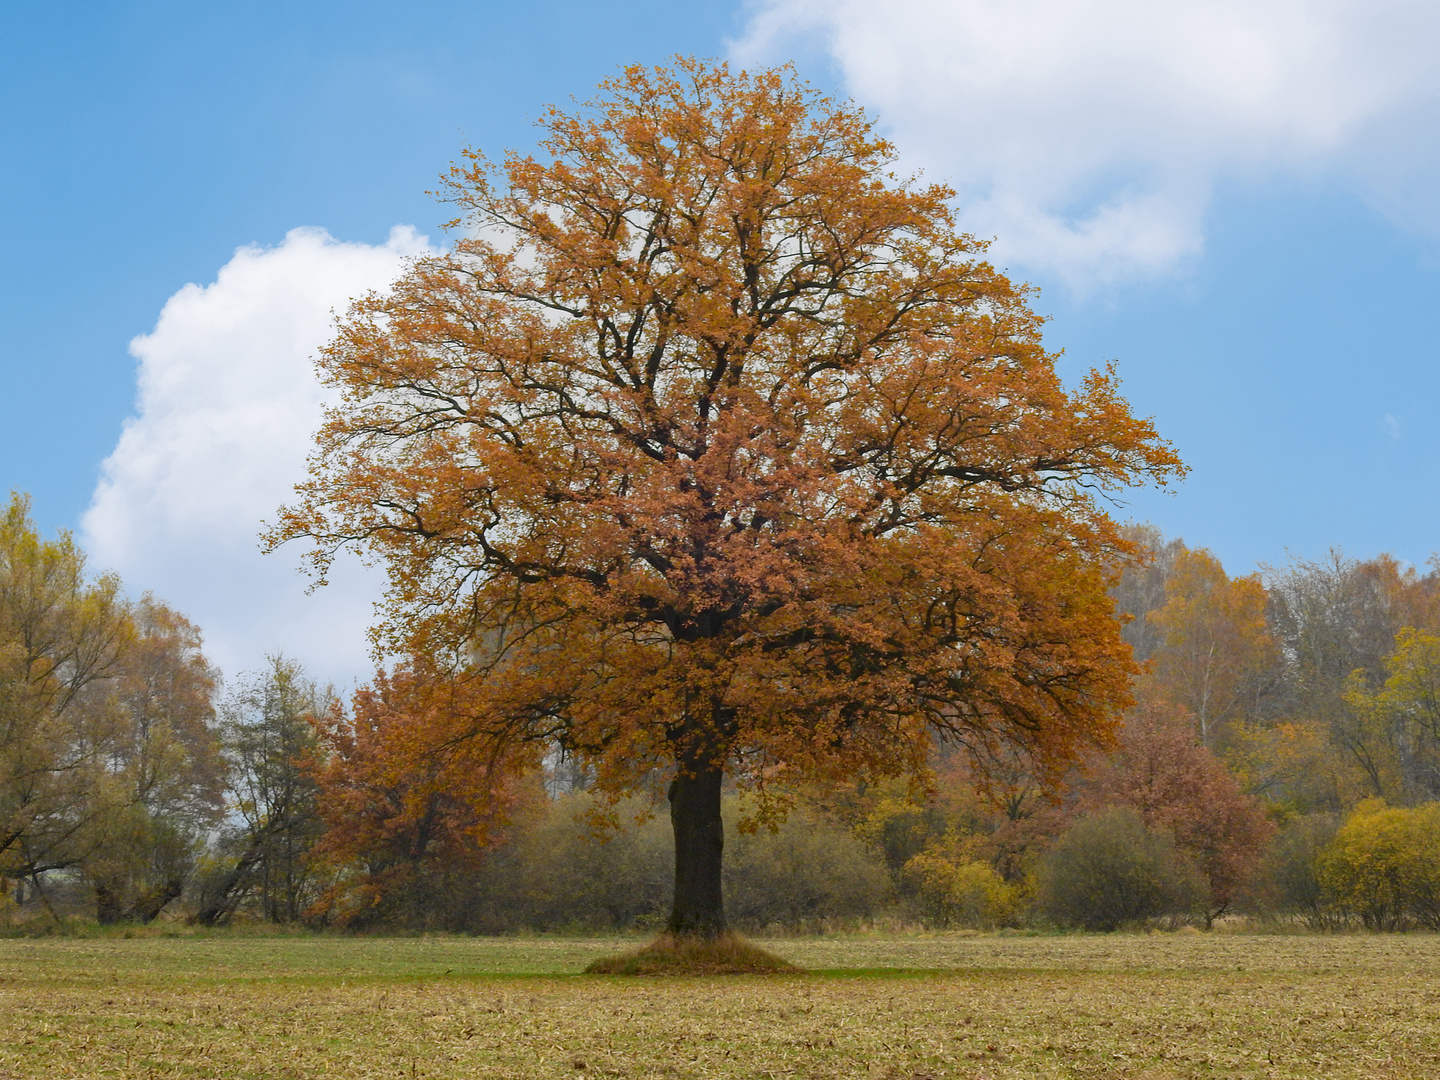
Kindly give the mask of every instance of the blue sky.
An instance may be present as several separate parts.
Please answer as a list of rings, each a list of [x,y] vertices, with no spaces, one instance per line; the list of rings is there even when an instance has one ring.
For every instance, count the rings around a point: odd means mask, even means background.
[[[1420,0],[1189,0],[894,0],[757,0],[753,3],[351,3],[81,3],[0,6],[0,201],[6,211],[0,277],[0,487],[30,493],[41,529],[75,529],[100,567],[116,567],[134,593],[151,589],[197,619],[230,674],[281,648],[341,682],[364,670],[362,630],[374,581],[357,568],[325,596],[306,598],[292,559],[256,555],[252,530],[292,483],[320,400],[305,372],[332,308],[387,279],[405,255],[442,242],[446,209],[425,195],[463,146],[529,148],[542,106],[584,97],[619,65],[693,53],[759,64],[793,60],[807,79],[860,101],[899,145],[903,165],[955,184],[966,226],[995,239],[995,260],[1036,285],[1067,375],[1115,359],[1137,412],[1152,415],[1194,470],[1175,496],[1138,493],[1125,511],[1217,553],[1233,573],[1338,546],[1361,558],[1386,550],[1418,565],[1440,547],[1440,81],[1440,7]]]

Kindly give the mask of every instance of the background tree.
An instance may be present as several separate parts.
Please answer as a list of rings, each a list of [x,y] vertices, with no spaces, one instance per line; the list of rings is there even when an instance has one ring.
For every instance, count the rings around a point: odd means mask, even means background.
[[[453,671],[461,710],[434,737],[473,744],[482,763],[502,744],[562,745],[591,764],[597,788],[618,795],[667,779],[676,858],[671,932],[706,937],[723,932],[721,778],[761,791],[760,814],[780,813],[796,781],[925,771],[935,730],[984,759],[1003,743],[1021,744],[1047,775],[1108,732],[1128,697],[1129,661],[1106,589],[1131,548],[1093,494],[1175,475],[1180,464],[1147,422],[1132,417],[1110,374],[1092,372],[1073,393],[1061,386],[1026,294],[982,261],[983,245],[956,231],[946,188],[894,180],[892,151],[857,110],[825,99],[782,70],[747,73],[681,60],[673,70],[626,69],[582,114],[547,113],[546,162],[511,154],[499,171],[474,152],[447,186],[468,228],[449,255],[418,261],[390,293],[358,303],[322,356],[321,374],[341,395],[319,435],[310,479],[269,540],[311,537],[320,580],[335,549],[355,544],[386,564],[391,582],[379,646]]]
[[[1285,660],[1283,708],[1291,718],[1318,725],[1337,754],[1335,804],[1327,809],[1340,810],[1369,795],[1402,802],[1407,782],[1394,729],[1376,712],[1351,707],[1355,689],[1375,689],[1387,679],[1386,660],[1395,650],[1396,636],[1403,627],[1440,631],[1440,574],[1422,575],[1384,555],[1361,563],[1334,549],[1322,561],[1296,560],[1288,567],[1267,572],[1273,603],[1270,623]]]
[[[1180,551],[1166,579],[1164,605],[1150,612],[1146,619],[1163,633],[1163,647],[1154,652],[1152,691],[1192,715],[1200,743],[1215,751],[1231,729],[1254,713],[1256,701],[1276,677],[1278,656],[1267,627],[1268,594],[1258,574],[1230,579],[1214,554],[1201,549]]]
[[[318,808],[318,788],[310,764],[316,741],[312,718],[328,714],[337,704],[332,692],[308,679],[299,664],[274,654],[266,670],[243,677],[221,703],[222,748],[227,761],[230,808],[238,818],[221,839],[217,858],[204,884],[196,921],[208,926],[227,920],[243,900],[251,898],[264,918],[279,923],[297,922],[315,898],[316,884],[309,855],[323,828]]]
[[[1220,760],[1197,742],[1193,722],[1185,712],[1153,706],[1132,713],[1121,735],[1120,748],[1101,773],[1087,799],[1094,806],[1125,806],[1137,811],[1148,830],[1164,832],[1203,875],[1206,925],[1226,909],[1255,869],[1274,831],[1259,800],[1245,794]]]
[[[773,827],[740,832],[730,843],[725,878],[727,916],[742,926],[783,928],[792,932],[818,932],[827,925],[855,923],[873,918],[886,899],[891,885],[883,863],[848,829],[808,807],[799,807]],[[733,816],[741,816],[744,809],[732,806]]]
[[[1440,636],[1404,626],[1395,637],[1396,651],[1385,660],[1386,677],[1383,685],[1371,691],[1364,670],[1354,671],[1346,686],[1345,702],[1354,718],[1354,727],[1372,733],[1364,745],[1383,748],[1393,754],[1393,767],[1398,779],[1397,797],[1408,804],[1440,798]]]
[[[326,829],[315,852],[339,866],[341,872],[319,904],[323,919],[353,926],[397,924],[412,928],[464,929],[464,913],[454,910],[456,896],[465,893],[463,879],[474,876],[495,838],[500,813],[523,796],[520,791],[502,790],[512,781],[504,769],[474,770],[431,740],[449,708],[448,683],[427,672],[403,666],[391,674],[379,673],[373,685],[355,692],[349,718],[336,709],[314,718],[319,742],[313,771],[318,784],[317,807]]]
[[[1382,800],[1367,800],[1357,806],[1317,858],[1319,881],[1342,910],[1358,918],[1367,929],[1396,930],[1417,924],[1432,930],[1440,929],[1440,803],[1432,802],[1409,808],[1387,807]]]
[[[84,556],[67,534],[43,541],[28,516],[28,499],[14,494],[0,522],[0,875],[31,879],[38,888],[42,873],[76,866],[101,845],[105,819],[127,802],[127,792],[113,778],[106,764],[122,733],[122,719],[109,705],[106,689],[133,630],[116,577],[86,578]]]
[[[504,932],[522,927],[542,931],[653,928],[664,918],[674,874],[668,835],[663,823],[646,817],[647,801],[612,803],[588,791],[535,801],[522,799],[513,809],[506,843],[487,855],[480,877],[481,888],[473,907],[479,911],[487,931]],[[599,820],[613,814],[602,828]]]
[[[1027,897],[1025,886],[1006,881],[983,855],[985,844],[975,834],[964,838],[952,832],[938,843],[929,846],[908,860],[903,867],[903,876],[927,924],[985,929],[1012,924],[1017,920]]]
[[[1166,539],[1158,528],[1148,523],[1128,523],[1121,532],[1139,551],[1143,558],[1124,563],[1118,580],[1111,590],[1119,614],[1127,620],[1122,629],[1122,636],[1131,647],[1134,659],[1142,664],[1152,658],[1164,645],[1165,630],[1147,616],[1163,607],[1167,599],[1167,585],[1179,558],[1188,549],[1181,538]]]
[[[1168,915],[1189,916],[1204,905],[1204,884],[1198,871],[1165,830],[1149,828],[1140,814],[1130,807],[1111,806],[1077,818],[1044,855],[1038,867],[1037,902],[1040,910],[1057,925],[1109,932],[1128,924]]]
[[[1229,733],[1222,759],[1244,792],[1263,799],[1275,810],[1287,814],[1328,813],[1341,804],[1340,791],[1348,785],[1345,776],[1350,770],[1331,744],[1325,726],[1313,720],[1297,720],[1281,717],[1247,725]]]
[[[1250,890],[1250,910],[1286,918],[1298,918],[1311,930],[1330,930],[1344,925],[1345,913],[1321,878],[1321,857],[1334,838],[1342,822],[1337,814],[1313,813],[1292,818],[1281,827],[1267,852]]]
[[[207,833],[217,825],[223,808],[226,769],[214,723],[216,676],[201,652],[201,634],[193,624],[148,594],[128,609],[132,631],[117,660],[104,704],[120,721],[106,754],[106,768],[122,788],[124,803],[104,821],[101,845],[83,864],[86,875],[96,891],[98,921],[106,923],[132,917],[149,922],[184,891]]]

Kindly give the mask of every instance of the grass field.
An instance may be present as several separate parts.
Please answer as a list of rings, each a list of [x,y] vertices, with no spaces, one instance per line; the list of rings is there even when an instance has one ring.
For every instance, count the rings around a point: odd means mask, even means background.
[[[802,1077],[1178,1080],[1191,1077],[1440,1078],[1440,938],[1426,935],[1332,937],[1158,934],[1056,937],[855,937],[769,941],[767,947],[810,970],[804,975],[645,979],[576,975],[588,961],[629,944],[612,940],[193,936],[172,938],[0,940],[0,1079],[73,1077],[160,1078]]]

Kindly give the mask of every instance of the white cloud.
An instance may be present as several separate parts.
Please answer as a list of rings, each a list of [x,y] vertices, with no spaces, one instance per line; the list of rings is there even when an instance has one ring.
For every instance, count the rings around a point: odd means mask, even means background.
[[[397,227],[383,246],[337,242],[321,229],[295,229],[276,248],[242,247],[209,286],[187,284],[166,302],[154,330],[131,341],[130,351],[139,362],[137,415],[128,420],[82,522],[83,542],[96,566],[117,570],[132,593],[148,589],[198,623],[206,635],[207,653],[228,676],[262,665],[264,653],[280,650],[303,663],[318,678],[344,680],[369,673],[365,632],[380,588],[379,576],[352,561],[338,567],[330,585],[307,597],[306,580],[297,571],[299,551],[261,555],[257,534],[305,475],[306,458],[326,400],[311,363],[351,299],[390,284],[408,257],[430,249],[410,227]]]
[[[1430,0],[886,0],[755,0],[744,36],[731,50],[741,62],[774,62],[819,40],[835,62],[849,91],[893,135],[907,163],[958,188],[965,226],[982,236],[997,235],[996,259],[1059,274],[1079,289],[1129,275],[1167,272],[1202,250],[1204,214],[1216,179],[1285,169],[1341,169],[1394,218],[1440,232],[1437,138],[1440,134],[1440,5]]]

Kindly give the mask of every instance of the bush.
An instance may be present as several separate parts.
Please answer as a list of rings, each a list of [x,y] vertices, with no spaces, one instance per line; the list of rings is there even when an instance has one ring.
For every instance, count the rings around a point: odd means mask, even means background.
[[[667,913],[673,886],[673,858],[668,821],[652,818],[641,824],[597,832],[592,824],[591,812],[600,808],[589,794],[571,794],[542,806],[532,820],[517,824],[509,843],[494,852],[481,870],[474,929],[489,933],[528,929],[540,931],[654,928]],[[621,822],[638,816],[646,808],[637,802],[615,808]]]
[[[1022,887],[1006,882],[988,862],[967,858],[952,845],[944,845],[918,853],[905,864],[903,872],[904,883],[913,896],[925,922],[930,925],[986,929],[1015,924],[1019,917],[1024,898]]]
[[[829,921],[852,921],[870,919],[886,899],[890,883],[883,863],[846,829],[815,814],[797,809],[774,831],[763,827],[755,833],[740,832],[733,824],[739,815],[739,802],[730,802],[726,807],[727,829],[726,866],[724,883],[727,914],[733,924],[749,929],[778,926],[790,929],[814,929]]]
[[[539,806],[527,820],[517,822],[507,843],[490,854],[476,882],[470,929],[483,931],[649,929],[662,925],[668,914],[673,887],[673,851],[670,824],[663,811],[639,824],[632,823],[650,807],[637,801],[614,808],[620,826],[597,834],[590,823],[593,811],[605,809],[588,794],[573,794]],[[889,882],[882,862],[846,829],[812,813],[797,809],[776,829],[747,834],[734,827],[743,810],[738,799],[727,799],[724,811],[727,827],[724,887],[728,918],[738,927],[753,930],[771,926],[813,930],[829,922],[868,919],[887,898]]]
[[[1139,812],[1148,828],[1170,834],[1177,849],[1199,869],[1206,881],[1205,922],[1207,928],[1246,886],[1275,830],[1259,799],[1243,793],[1233,775],[1217,757],[1195,741],[1194,721],[1185,711],[1154,703],[1130,716],[1121,735],[1121,748],[1098,779],[1096,795],[1100,806],[1128,806]]]
[[[1247,899],[1247,906],[1266,914],[1299,919],[1311,930],[1333,929],[1344,917],[1336,908],[1331,895],[1320,878],[1319,861],[1322,852],[1335,836],[1340,824],[1338,816],[1327,814],[1312,814],[1292,819],[1279,830],[1264,856]]]
[[[1342,910],[1358,918],[1367,929],[1398,930],[1417,924],[1433,930],[1440,929],[1440,803],[1433,802],[1406,809],[1389,807],[1379,799],[1365,802],[1356,807],[1318,858],[1318,878]]]
[[[949,825],[941,808],[935,805],[921,805],[906,797],[891,794],[881,796],[858,823],[856,830],[859,837],[881,856],[890,872],[898,875],[910,859],[943,836]]]
[[[585,792],[521,803],[502,843],[486,852],[477,865],[458,865],[442,875],[435,868],[403,880],[396,876],[360,875],[356,867],[340,867],[332,890],[340,899],[323,912],[329,925],[368,930],[384,926],[469,932],[654,930],[664,924],[670,909],[674,873],[672,829],[662,807],[635,800],[613,807]],[[889,880],[882,861],[846,829],[810,811],[798,810],[776,829],[747,835],[734,828],[742,810],[739,800],[727,799],[724,811],[727,827],[724,888],[728,915],[736,927],[814,929],[829,923],[869,919],[888,898]],[[595,817],[611,818],[613,827],[596,829]]]
[[[1130,808],[1112,807],[1079,819],[1059,837],[1040,862],[1037,892],[1038,908],[1057,925],[1096,931],[1112,931],[1124,925],[1167,915],[1189,915],[1203,905],[1206,889],[1202,874],[1177,849],[1169,834],[1148,830],[1139,814]]]

